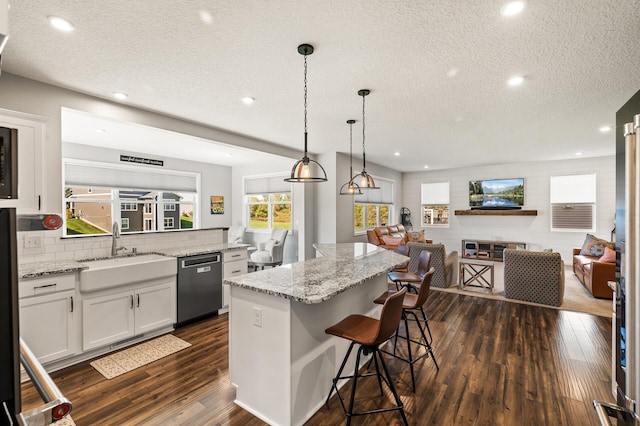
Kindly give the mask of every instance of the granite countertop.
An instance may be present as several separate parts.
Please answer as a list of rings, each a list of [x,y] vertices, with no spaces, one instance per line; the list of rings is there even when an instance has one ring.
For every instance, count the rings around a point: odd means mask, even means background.
[[[314,245],[323,256],[317,258],[230,278],[225,279],[223,283],[309,304],[320,303],[362,283],[371,278],[387,273],[388,270],[405,262],[408,258],[395,252],[380,248],[367,243],[341,243],[339,244],[320,244]]]
[[[18,279],[32,278],[67,273],[74,273],[88,268],[87,266],[80,262],[72,260],[66,260],[62,261],[58,261],[40,262],[18,265]]]
[[[55,274],[72,273],[83,270],[88,269],[88,267],[84,262],[106,259],[111,257],[98,258],[84,259],[79,261],[73,260],[38,262],[18,265],[18,278],[22,279],[46,276]],[[123,257],[142,256],[150,254],[157,254],[172,257],[178,257],[216,252],[222,252],[234,250],[245,249],[250,246],[247,244],[223,243],[187,248],[183,247],[177,248],[158,249],[152,252],[142,252],[135,254],[120,255],[116,257]]]
[[[203,254],[217,252],[223,252],[248,248],[250,244],[230,243],[218,243],[216,244],[212,244],[195,247],[184,247],[160,249],[156,249],[154,253],[172,257],[179,257]]]

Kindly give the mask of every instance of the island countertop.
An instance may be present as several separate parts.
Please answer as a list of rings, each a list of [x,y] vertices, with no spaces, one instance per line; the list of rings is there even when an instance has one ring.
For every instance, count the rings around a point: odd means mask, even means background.
[[[179,257],[188,256],[218,252],[224,252],[241,249],[245,249],[251,246],[249,244],[235,243],[216,243],[207,245],[195,247],[180,247],[160,249],[155,249],[154,253],[172,257]]]
[[[366,243],[339,243],[337,244],[319,244],[313,245],[322,256],[308,260],[285,265],[270,269],[225,279],[224,283],[233,286],[240,287],[308,304],[320,303],[363,283],[369,279],[387,273],[388,270],[405,262],[408,258],[397,253]]]

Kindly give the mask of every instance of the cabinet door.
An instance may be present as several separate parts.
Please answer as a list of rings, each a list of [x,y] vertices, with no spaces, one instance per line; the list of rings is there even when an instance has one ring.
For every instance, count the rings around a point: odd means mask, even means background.
[[[135,291],[135,335],[140,334],[176,323],[176,289],[175,280],[164,283],[141,288]]]
[[[246,274],[248,271],[248,265],[246,257],[246,251],[244,251],[244,257],[240,259],[242,260],[226,261],[223,264],[223,277],[227,278],[239,275]],[[226,284],[223,284],[223,307],[229,306],[230,296],[230,286]]]
[[[75,289],[61,292],[23,299],[19,300],[20,318],[20,334],[39,361],[43,364],[77,353],[76,322]]]
[[[43,193],[42,189],[43,181],[43,158],[42,151],[45,129],[44,118],[22,113],[14,113],[10,111],[3,111],[0,115],[0,126],[18,129],[18,199],[5,202],[8,206],[17,207],[18,214],[37,213],[44,201],[41,197]]]
[[[110,295],[88,298],[84,298],[82,319],[83,327],[83,350],[87,350],[99,347],[121,340],[125,339],[134,335],[134,294],[130,291]]]

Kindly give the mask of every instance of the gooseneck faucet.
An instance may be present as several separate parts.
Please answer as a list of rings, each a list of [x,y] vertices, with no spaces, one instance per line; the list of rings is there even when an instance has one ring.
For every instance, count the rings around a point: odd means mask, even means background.
[[[113,221],[112,232],[112,240],[111,257],[116,256],[118,251],[122,250],[126,250],[126,247],[117,247],[117,241],[120,237],[120,232],[118,222]]]

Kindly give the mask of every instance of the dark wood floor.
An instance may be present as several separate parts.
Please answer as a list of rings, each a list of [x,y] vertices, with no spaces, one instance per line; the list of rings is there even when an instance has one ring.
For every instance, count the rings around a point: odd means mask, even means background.
[[[426,306],[434,338],[434,346],[441,369],[437,372],[430,358],[417,363],[417,391],[412,393],[408,364],[389,359],[388,363],[411,425],[599,425],[591,404],[593,399],[614,402],[610,390],[611,324],[608,318],[443,292],[432,291]],[[51,374],[55,381],[74,406],[72,415],[77,425],[260,425],[265,424],[234,404],[234,390],[228,380],[228,363],[227,314],[176,330],[175,335],[193,344],[190,348],[111,380],[106,380],[86,362]],[[335,395],[328,407],[324,407],[308,421],[307,425],[330,425],[344,423],[344,416]],[[395,412],[353,419],[355,425],[400,424],[400,416]],[[38,405],[36,392],[29,383],[23,386],[24,409]],[[358,395],[380,395],[374,378],[358,384]],[[380,399],[358,397],[358,408],[365,409],[371,404],[381,403]]]

